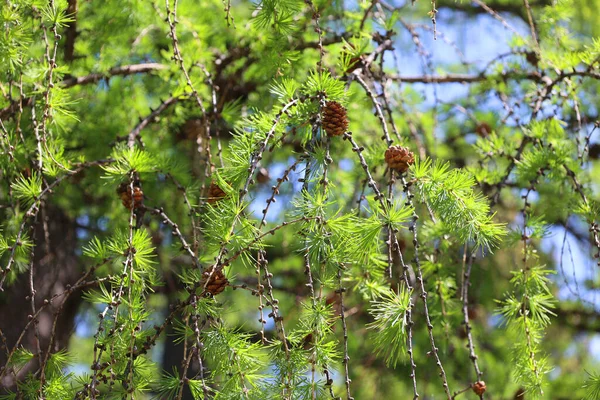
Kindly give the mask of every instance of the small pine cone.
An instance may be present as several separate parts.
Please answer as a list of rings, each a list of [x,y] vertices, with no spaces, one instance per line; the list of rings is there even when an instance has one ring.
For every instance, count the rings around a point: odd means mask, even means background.
[[[143,192],[139,186],[133,186],[133,197],[129,183],[122,183],[117,189],[117,193],[118,193],[122,201],[123,206],[128,209],[131,209],[133,201],[133,208],[136,209],[143,204]]]
[[[483,395],[485,393],[486,389],[486,385],[484,381],[479,381],[475,383],[474,383],[471,385],[473,392],[479,396]]]
[[[188,119],[183,125],[181,129],[180,135],[182,139],[186,139],[192,141],[196,141],[197,137],[206,134],[203,130],[203,124],[201,119]]]
[[[211,204],[213,204],[227,196],[226,195],[226,193],[214,182],[212,182],[209,188],[207,202]]]
[[[346,131],[348,127],[347,111],[340,103],[333,101],[328,101],[323,110],[323,126],[328,136],[338,136],[343,135]]]
[[[534,52],[527,52],[525,53],[526,57],[526,60],[532,65],[536,67],[537,67],[540,60],[539,56]]]
[[[476,132],[479,136],[483,137],[487,137],[488,135],[492,133],[492,128],[488,123],[484,122],[479,122],[476,126]]]
[[[389,167],[401,173],[407,171],[410,165],[414,164],[414,155],[408,148],[399,146],[391,146],[386,150],[385,155],[385,160]]]
[[[203,293],[209,293],[214,296],[224,291],[229,284],[228,280],[223,273],[221,269],[213,272],[211,277],[211,271],[204,271],[201,281],[201,285],[204,289]],[[208,284],[206,283],[208,279]]]
[[[257,181],[261,184],[265,184],[269,182],[271,178],[270,177],[269,171],[265,168],[263,167],[264,168],[260,168],[257,174]]]

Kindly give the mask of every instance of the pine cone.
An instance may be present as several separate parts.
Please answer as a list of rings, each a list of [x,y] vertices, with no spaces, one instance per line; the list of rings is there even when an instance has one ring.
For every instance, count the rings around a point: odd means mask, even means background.
[[[131,188],[129,183],[122,183],[116,190],[120,197],[122,201],[124,207],[130,210],[133,202],[133,208],[136,209],[143,204],[143,192],[139,186],[133,186],[133,197],[132,195]]]
[[[525,53],[526,57],[526,60],[532,65],[536,67],[537,67],[540,60],[539,56],[534,52],[527,52]]]
[[[209,188],[207,202],[211,204],[213,204],[227,196],[226,195],[226,193],[214,182],[212,182]]]
[[[492,128],[488,123],[484,122],[479,122],[476,126],[476,132],[479,136],[483,137],[487,137],[488,135],[492,133]]]
[[[189,119],[182,125],[180,135],[182,139],[186,139],[191,141],[195,141],[198,136],[204,135],[202,120],[200,119]]]
[[[265,184],[269,182],[271,178],[269,172],[266,168],[262,167],[264,168],[260,168],[257,174],[257,181],[261,184]]]
[[[385,160],[390,168],[402,173],[408,170],[410,164],[414,164],[414,155],[408,148],[399,146],[391,146],[386,150],[385,155]]]
[[[486,389],[486,385],[484,381],[479,381],[471,385],[473,392],[479,396],[483,395],[485,393]]]
[[[328,101],[323,110],[323,126],[328,136],[338,136],[343,135],[346,131],[348,127],[347,111],[340,103],[333,101]]]
[[[209,293],[214,296],[224,291],[229,284],[229,282],[221,270],[218,270],[213,272],[211,277],[211,271],[204,271],[201,281],[201,285],[204,289],[203,293],[205,294]],[[207,285],[207,280],[209,281]]]

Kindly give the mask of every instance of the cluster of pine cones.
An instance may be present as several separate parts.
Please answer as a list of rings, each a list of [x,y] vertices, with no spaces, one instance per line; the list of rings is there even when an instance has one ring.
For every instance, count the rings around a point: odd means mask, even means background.
[[[331,137],[344,135],[348,128],[347,110],[339,103],[334,101],[328,101],[323,109],[323,119],[322,123],[327,135]],[[408,148],[399,146],[392,146],[385,151],[385,160],[390,168],[400,173],[406,172],[410,165],[414,164],[414,154]]]

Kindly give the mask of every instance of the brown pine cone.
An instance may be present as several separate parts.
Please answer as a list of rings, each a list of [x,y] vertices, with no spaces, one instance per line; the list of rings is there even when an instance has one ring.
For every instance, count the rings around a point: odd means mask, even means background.
[[[227,196],[226,195],[226,193],[214,182],[212,182],[209,188],[208,193],[207,202],[211,204],[213,204]]]
[[[401,173],[407,171],[410,165],[414,164],[414,155],[408,148],[399,146],[391,146],[386,150],[385,155],[385,160],[389,167]]]
[[[201,119],[188,119],[181,128],[180,135],[181,139],[186,139],[191,141],[195,141],[198,136],[203,136],[205,133],[203,128],[203,124]]]
[[[122,201],[124,207],[130,210],[133,202],[133,208],[136,209],[143,204],[143,192],[139,186],[134,186],[133,189],[133,196],[132,196],[130,184],[125,182],[120,184],[116,191],[119,195]]]
[[[476,126],[476,132],[479,136],[483,137],[487,137],[488,135],[492,133],[492,127],[486,122],[478,122]]]
[[[270,177],[269,171],[265,168],[263,167],[259,169],[256,179],[257,179],[258,183],[263,184],[265,184],[269,182],[271,178]]]
[[[484,381],[479,381],[475,383],[474,383],[471,385],[473,392],[479,396],[483,395],[485,393],[486,389],[486,385]]]
[[[537,67],[540,60],[539,55],[534,52],[527,52],[525,53],[526,57],[526,60],[532,65],[536,67]]]
[[[333,101],[328,101],[323,110],[323,126],[328,136],[339,136],[343,135],[346,131],[348,127],[347,111],[340,103]]]
[[[203,275],[200,283],[202,288],[204,288],[203,293],[206,294],[208,293],[214,296],[224,291],[229,284],[228,280],[223,273],[222,270],[218,270],[213,272],[211,277],[211,271],[207,271],[203,272]],[[206,283],[208,279],[208,284]]]

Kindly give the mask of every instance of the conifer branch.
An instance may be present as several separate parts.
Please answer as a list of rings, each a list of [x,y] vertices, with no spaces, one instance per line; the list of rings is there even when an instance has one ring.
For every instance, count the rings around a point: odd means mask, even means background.
[[[414,210],[412,198],[414,197],[411,193],[409,188],[410,186],[402,175],[401,177],[402,184],[407,200],[407,204],[413,208],[413,219],[409,230],[413,232],[413,243],[415,251],[414,257],[416,277],[420,287],[422,302],[423,300],[425,320],[431,346],[431,353],[433,353],[438,369],[439,369],[443,387],[448,399],[451,400],[451,395],[444,368],[438,354],[438,349],[436,346],[433,331],[433,326],[431,322],[427,301],[427,292],[424,283],[422,271],[418,254],[419,254],[418,250],[419,246],[417,234],[417,221],[419,217]]]
[[[178,238],[181,243],[183,248],[188,254],[191,258],[194,265],[199,271],[203,271],[203,268],[200,263],[198,258],[187,241],[179,228],[178,224],[174,222],[168,217],[163,208],[151,208],[145,207],[151,214],[157,215],[162,219],[162,223],[168,225],[172,230],[172,234]]]
[[[256,290],[258,294],[259,302],[259,321],[261,324],[261,342],[265,344],[264,326],[266,322],[263,312],[264,307],[263,303],[264,291],[264,285],[261,284],[261,273],[262,267],[266,266],[266,262],[263,249],[258,250],[256,265],[257,267],[255,271],[257,275],[257,286]],[[266,225],[266,218],[271,205],[276,201],[275,196],[278,195],[281,185],[289,180],[289,176],[291,172],[296,170],[298,164],[304,160],[304,157],[299,157],[292,165],[285,170],[280,178],[277,178],[277,184],[271,187],[271,195],[266,201],[267,205],[262,211],[263,216],[258,226],[259,230]],[[258,233],[252,243],[244,249],[241,249],[226,261],[225,260],[224,265],[228,265],[257,242],[263,238]],[[268,295],[271,299],[271,305],[275,300],[272,294],[271,274],[265,268],[265,279],[268,284],[270,293]],[[284,335],[284,345],[287,349],[287,342]],[[265,234],[273,233],[276,231],[272,229]],[[284,331],[283,323],[279,328]],[[273,314],[277,311],[273,308]],[[285,353],[289,352],[289,348]],[[270,301],[267,298],[267,303]]]
[[[33,320],[33,326],[35,342],[35,346],[37,351],[37,356],[40,367],[40,378],[39,387],[37,392],[39,397],[43,397],[42,393],[45,379],[44,371],[45,365],[43,358],[43,355],[40,342],[39,321],[36,317]],[[36,292],[34,285],[34,259],[33,257],[35,246],[33,246],[30,252],[29,273],[29,297],[30,303],[31,313],[32,316],[36,314],[35,298]],[[32,237],[35,237],[36,229],[37,215],[35,221],[32,225],[31,229],[32,231]]]
[[[463,258],[463,283],[461,296],[463,304],[462,305],[463,320],[467,337],[469,352],[469,357],[473,365],[476,375],[477,381],[481,381],[483,374],[480,369],[478,363],[478,357],[475,350],[474,341],[472,335],[472,327],[470,321],[468,306],[468,292],[471,281],[470,283],[471,270],[476,256],[475,252],[467,256],[468,247],[465,243]],[[478,396],[483,400],[483,394]],[[457,395],[454,393],[453,398]]]
[[[344,134],[344,140],[350,141],[353,150],[359,158],[361,166],[367,176],[367,184],[375,193],[375,198],[385,210],[386,205],[384,198],[371,174],[369,167],[362,153],[364,147],[359,147],[352,137],[351,131]],[[409,355],[411,364],[411,376],[413,383],[414,400],[418,399],[417,385],[416,380],[416,365],[414,361],[414,357],[412,343],[412,328],[414,324],[412,320],[412,310],[414,306],[409,296],[408,306],[406,310],[407,328],[407,333],[408,337],[407,342],[407,351]],[[405,264],[396,235],[391,234],[391,247],[396,253],[403,267],[403,277],[407,290],[412,292],[412,287],[409,278],[409,267]],[[447,390],[447,382],[445,388]]]
[[[345,266],[340,264],[337,275],[338,279],[338,288],[337,293],[339,297],[340,301],[340,317],[343,331],[344,371],[344,383],[345,383],[347,399],[350,400],[355,399],[351,396],[350,385],[351,381],[349,373],[349,367],[348,362],[349,358],[348,351],[348,331],[346,321],[346,311],[344,303],[344,292],[347,290],[343,287],[342,278],[342,272]]]
[[[288,110],[299,102],[304,101],[304,98],[300,99],[293,99],[282,107],[273,120],[272,125],[265,138],[260,144],[258,149],[253,153],[251,159],[247,177],[244,184],[243,189],[240,190],[238,202],[241,204],[248,193],[250,184],[253,182],[253,177],[258,165],[261,160],[269,142],[275,134],[276,129],[282,117]],[[207,277],[206,286],[214,274],[222,269],[222,259],[225,255],[227,243],[224,243],[221,247],[213,265],[209,269],[209,276]],[[238,215],[233,220],[229,235],[233,234],[236,224]]]
[[[182,194],[185,203],[188,209],[189,213],[190,221],[192,229],[193,240],[192,247],[192,253],[197,254],[199,244],[199,240],[198,238],[199,234],[199,230],[197,225],[197,221],[195,215],[194,216],[195,211],[188,197],[187,192],[184,186],[180,184],[178,180],[170,173],[166,173],[166,178],[171,179],[177,188]]]
[[[575,190],[580,196],[584,205],[589,206],[589,202],[581,184],[578,180],[575,173],[566,165],[563,164],[564,169],[567,171],[567,175],[571,178],[572,183]],[[600,266],[600,229],[597,222],[594,220],[589,220],[590,227],[590,231],[592,234],[594,244],[598,252],[595,256],[596,259],[598,259],[597,265]]]
[[[375,108],[377,117],[378,117],[384,133],[382,139],[385,139],[386,142],[389,148],[394,141],[390,137],[386,120],[382,110],[381,106],[374,93],[370,89],[366,82],[358,75],[354,75],[354,79],[361,85],[371,100]]]
[[[211,90],[212,112],[210,116],[213,123],[217,119],[219,114],[217,102],[217,89],[215,85],[211,74],[202,63],[197,63],[194,65],[198,66],[202,70],[206,77],[206,81]],[[221,168],[223,168],[224,164],[222,152],[222,146],[220,136],[220,129],[216,129],[215,137],[217,142],[217,156],[219,160]]]
[[[388,84],[390,81],[387,76],[387,74],[383,72],[384,70],[384,53],[380,60],[380,68],[382,72],[381,95],[383,102],[382,108],[386,113],[393,132],[397,140],[401,143],[401,137],[393,117],[393,113],[391,107],[389,95],[387,89]],[[420,139],[416,133],[413,136],[413,137],[419,150],[423,147]],[[388,146],[392,143],[391,139]],[[375,104],[374,98],[372,98],[374,102]]]
[[[42,19],[42,31],[45,44],[45,55],[48,66],[48,70],[46,76],[46,89],[44,93],[44,101],[43,112],[40,124],[41,138],[35,138],[40,139],[47,154],[51,157],[53,161],[63,169],[68,171],[68,169],[55,160],[47,146],[47,139],[48,135],[47,128],[47,122],[50,116],[51,103],[50,96],[51,91],[54,87],[53,76],[54,71],[57,66],[56,60],[59,41],[62,37],[58,34],[57,25],[58,16],[56,16],[51,28],[54,41],[52,51],[50,48],[46,27]],[[49,0],[49,6],[52,11],[57,14],[61,13],[53,0]],[[42,173],[42,159],[43,155],[39,151],[38,158],[39,156],[38,165],[39,173]]]
[[[170,0],[165,0],[167,16],[166,19],[170,29],[169,35],[172,40],[174,54],[172,58],[175,62],[177,62],[185,78],[187,85],[190,89],[197,104],[202,113],[202,125],[205,131],[204,139],[206,142],[205,150],[209,169],[205,170],[208,177],[214,168],[210,146],[210,127],[208,121],[206,110],[185,66],[183,57],[180,50],[176,29],[177,23],[177,10],[178,0],[173,0],[173,9],[170,8]]]

